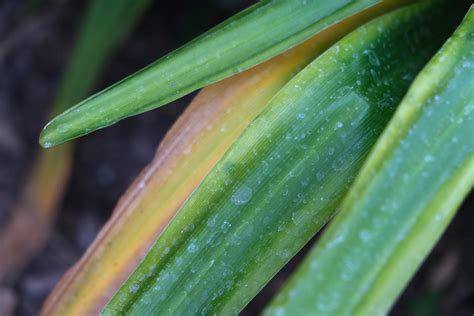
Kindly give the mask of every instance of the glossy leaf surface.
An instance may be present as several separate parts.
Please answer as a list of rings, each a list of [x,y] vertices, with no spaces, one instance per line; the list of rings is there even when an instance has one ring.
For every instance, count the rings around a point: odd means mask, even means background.
[[[237,314],[265,284],[330,218],[370,149],[398,104],[412,79],[449,34],[435,23],[441,10],[433,10],[426,4],[404,9],[377,19],[342,39],[293,78],[270,102],[262,113],[252,122],[182,207],[140,265],[104,310],[104,314],[128,313],[133,314],[191,314],[202,313]]]
[[[272,96],[302,67],[352,28],[357,21],[361,22],[369,17],[365,15],[348,22],[338,24],[286,53],[247,71],[206,88],[200,92],[167,135],[160,146],[153,161],[132,185],[117,205],[113,215],[87,253],[64,277],[49,298],[43,310],[45,314],[54,312],[61,314],[91,313],[100,311],[140,261],[146,252],[188,196],[193,191],[241,132],[261,110]]]
[[[401,2],[393,1],[389,3],[384,2],[334,25],[294,48],[256,67],[203,89],[193,101],[176,123],[161,144],[153,161],[132,185],[118,204],[112,217],[83,258],[72,268],[56,287],[44,309],[45,313],[54,311],[61,314],[90,313],[100,311],[138,264],[178,209],[249,123],[264,107],[271,97],[303,67],[347,33],[373,17],[400,5]]]
[[[40,145],[47,148],[110,125],[124,118],[157,108],[197,89],[242,71],[266,60],[298,44],[331,25],[368,7],[377,3],[377,0],[335,0],[331,1],[321,0],[279,0],[277,1],[262,1],[245,10],[180,48],[133,75],[84,101],[57,117],[46,126],[40,137]]]
[[[448,225],[457,208],[474,185],[474,62],[474,10],[473,6],[462,24],[416,79],[388,127],[375,147],[341,207],[341,211],[310,255],[268,309],[265,315],[384,315],[389,309]]]

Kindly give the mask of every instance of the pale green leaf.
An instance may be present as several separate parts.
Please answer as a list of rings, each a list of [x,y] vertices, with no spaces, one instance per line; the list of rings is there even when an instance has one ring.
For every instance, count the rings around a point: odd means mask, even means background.
[[[265,315],[385,315],[389,309],[448,225],[457,208],[474,185],[474,7],[471,8],[464,21],[454,34],[416,79],[386,130],[378,142],[342,205],[342,210],[305,261],[267,310]]]
[[[318,58],[295,77],[270,101],[263,113],[254,120],[192,195],[157,241],[138,268],[105,308],[104,315],[123,314],[141,315],[145,314],[190,315],[202,313],[225,315],[238,313],[278,271],[331,217],[373,144],[391,116],[411,81],[448,35],[453,18],[438,7],[426,3],[404,9],[377,19],[347,36]],[[437,22],[442,14],[444,25]]]

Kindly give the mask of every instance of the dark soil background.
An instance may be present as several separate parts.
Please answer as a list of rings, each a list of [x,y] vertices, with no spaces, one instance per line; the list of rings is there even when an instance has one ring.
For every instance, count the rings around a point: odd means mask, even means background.
[[[0,294],[16,305],[14,315],[36,315],[44,299],[61,276],[84,252],[112,211],[117,200],[138,173],[150,160],[163,136],[192,98],[188,96],[169,105],[148,113],[128,119],[112,127],[92,134],[78,140],[71,180],[52,237],[43,251],[37,255],[12,288],[4,288]],[[29,1],[30,5],[25,12],[25,0],[0,0],[0,229],[4,226],[37,150],[37,138],[44,123],[47,110],[52,102],[75,38],[87,1]],[[466,202],[442,239],[394,308],[392,315],[474,315],[474,267],[473,236],[474,212],[472,200]],[[165,0],[154,2],[136,29],[109,61],[101,80],[96,89],[100,90],[143,67],[247,6],[254,1],[220,0]],[[244,311],[243,315],[257,315],[302,258],[301,253],[266,287]]]

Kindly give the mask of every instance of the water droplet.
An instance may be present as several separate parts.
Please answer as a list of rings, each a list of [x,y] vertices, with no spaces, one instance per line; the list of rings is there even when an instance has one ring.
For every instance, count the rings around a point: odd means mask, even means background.
[[[424,160],[426,162],[430,162],[434,161],[434,157],[431,155],[425,155]]]
[[[325,176],[324,173],[319,171],[316,175],[317,181],[319,181],[323,180]]]
[[[344,241],[346,236],[340,235],[338,236],[337,236],[331,240],[326,244],[326,248],[331,249],[329,248],[333,248]]]
[[[304,119],[306,115],[305,113],[301,112],[302,113],[297,113],[296,117],[298,121],[299,119],[300,121]]]
[[[199,247],[194,243],[192,243],[188,245],[187,250],[191,253],[193,253],[197,251]]]
[[[369,50],[365,50],[363,53],[368,56],[369,60],[369,63],[374,66],[380,66],[380,62],[375,52]]]
[[[365,242],[371,239],[372,236],[370,232],[364,229],[359,232],[359,239]]]
[[[130,287],[130,291],[133,295],[134,294],[138,291],[139,287],[140,286],[136,283],[135,283]]]
[[[209,218],[207,222],[207,226],[212,227],[214,226],[216,222],[216,218],[214,217],[210,217],[212,218]]]
[[[144,94],[146,90],[144,86],[142,85],[141,85],[137,87],[136,92],[142,94],[143,92]]]
[[[246,186],[241,186],[233,195],[231,198],[232,203],[236,205],[242,205],[248,203],[251,198],[253,194],[253,193],[252,189]]]
[[[63,133],[67,131],[69,127],[68,124],[66,124],[62,123],[64,124],[59,124],[57,127],[58,131],[61,133]]]
[[[228,221],[224,221],[222,225],[221,226],[222,229],[225,230],[229,229],[231,226],[231,225]]]
[[[274,314],[277,316],[285,316],[286,314],[285,315],[285,310],[281,307],[276,308],[274,310]]]
[[[292,220],[294,224],[298,225],[299,221],[298,220],[299,215],[298,217],[299,213],[298,212],[294,212],[292,215]]]

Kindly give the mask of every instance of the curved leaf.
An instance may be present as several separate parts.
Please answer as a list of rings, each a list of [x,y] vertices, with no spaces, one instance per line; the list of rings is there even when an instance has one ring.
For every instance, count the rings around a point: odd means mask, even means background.
[[[331,25],[380,1],[377,0],[335,0],[331,1],[321,0],[287,0],[269,1],[259,1],[259,3],[245,10],[202,35],[188,44],[180,48],[133,75],[84,101],[57,117],[46,126],[40,137],[40,144],[47,148],[113,124],[121,119],[153,109],[172,101],[197,89],[247,69],[294,46]]]
[[[138,264],[171,218],[189,195],[198,185],[250,121],[257,115],[272,96],[299,70],[341,37],[374,16],[400,5],[401,1],[384,2],[340,22],[332,26],[291,50],[249,70],[203,89],[193,101],[170,131],[161,144],[155,157],[151,163],[126,193],[117,206],[111,218],[87,252],[75,266],[66,274],[50,295],[43,309],[43,315],[96,313],[101,310]]]
[[[81,314],[89,314],[99,312],[135,268],[166,225],[178,209],[249,123],[262,109],[274,94],[305,65],[348,32],[377,14],[389,9],[393,6],[384,4],[375,6],[366,12],[358,14],[331,27],[289,51],[249,70],[203,89],[193,101],[166,136],[159,148],[153,161],[132,185],[119,202],[111,218],[84,256],[63,278],[50,295],[42,311],[44,315]]]
[[[342,210],[302,265],[270,306],[264,315],[385,315],[389,309],[448,225],[457,208],[474,185],[474,62],[474,7],[471,8],[463,23],[416,79],[388,127],[375,147],[342,205]]]
[[[425,4],[404,9],[377,19],[347,36],[304,69],[279,92],[232,146],[180,210],[154,245],[140,265],[103,311],[104,315],[115,314],[234,314],[238,313],[263,286],[317,231],[332,215],[365,157],[404,94],[411,80],[438,47],[446,32],[439,25],[440,10],[432,10]]]

